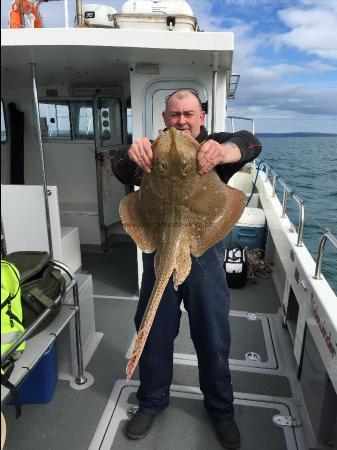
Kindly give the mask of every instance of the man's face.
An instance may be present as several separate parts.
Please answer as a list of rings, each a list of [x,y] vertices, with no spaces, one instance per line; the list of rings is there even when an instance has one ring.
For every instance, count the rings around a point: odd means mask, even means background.
[[[177,95],[173,95],[168,101],[166,109],[163,113],[164,122],[167,128],[174,127],[178,130],[189,134],[195,139],[199,134],[201,125],[203,125],[205,116],[205,112],[201,110],[199,101],[192,93],[181,98]]]

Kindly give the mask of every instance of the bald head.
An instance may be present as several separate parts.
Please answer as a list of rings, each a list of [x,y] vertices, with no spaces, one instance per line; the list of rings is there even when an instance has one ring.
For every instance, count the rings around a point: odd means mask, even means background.
[[[175,99],[180,100],[191,99],[192,102],[195,101],[201,112],[202,108],[202,104],[196,92],[192,91],[183,89],[174,92],[167,97],[166,102],[166,109],[167,111],[170,107],[171,102],[175,100]]]
[[[200,133],[200,129],[204,122],[205,113],[202,109],[201,101],[197,95],[191,91],[187,90],[179,90],[169,96],[166,101],[166,108],[162,115],[167,128],[172,127],[191,135],[195,139]]]

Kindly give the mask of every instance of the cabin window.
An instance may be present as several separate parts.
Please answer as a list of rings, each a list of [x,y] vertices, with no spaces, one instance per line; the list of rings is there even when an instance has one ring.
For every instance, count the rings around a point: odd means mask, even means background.
[[[41,131],[43,140],[94,140],[94,127],[93,104],[92,99],[68,100],[51,100],[47,99],[39,102]],[[112,143],[122,143],[122,125],[121,102],[117,99],[106,97],[100,97],[98,104],[100,140],[103,146],[109,145]]]
[[[39,103],[40,117],[40,122],[42,138],[47,139],[71,139],[71,128],[69,108],[69,102],[65,101],[43,101]]]
[[[7,141],[7,137],[6,124],[4,110],[3,102],[1,99],[1,143],[5,143]]]
[[[88,100],[84,100],[80,101],[70,101],[71,111],[72,124],[73,138],[75,140],[90,140],[94,139],[93,116],[92,101]]]

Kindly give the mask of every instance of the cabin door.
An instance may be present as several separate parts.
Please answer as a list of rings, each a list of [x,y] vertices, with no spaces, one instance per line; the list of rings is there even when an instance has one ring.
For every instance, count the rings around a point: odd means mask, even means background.
[[[184,88],[195,90],[198,93],[199,97],[203,103],[207,101],[206,90],[199,82],[191,80],[174,80],[166,81],[156,81],[150,84],[146,90],[145,95],[145,134],[148,138],[153,139],[157,137],[159,130],[162,130],[165,126],[162,117],[162,113],[165,108],[165,100],[167,96],[176,90]]]
[[[111,225],[120,221],[118,211],[119,203],[125,194],[124,186],[112,175],[109,158],[106,157],[108,153],[114,146],[122,144],[123,140],[122,113],[122,103],[120,99],[104,94],[96,94],[93,102],[94,124],[96,165],[99,215],[101,228],[105,230]]]

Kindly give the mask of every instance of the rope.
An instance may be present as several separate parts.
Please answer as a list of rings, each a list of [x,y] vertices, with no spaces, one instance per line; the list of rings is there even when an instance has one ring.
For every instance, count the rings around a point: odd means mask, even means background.
[[[264,260],[265,252],[263,249],[256,249],[250,250],[246,249],[246,253],[248,265],[248,278],[254,279],[255,277],[263,279],[269,278],[272,271],[271,266],[267,264]]]

